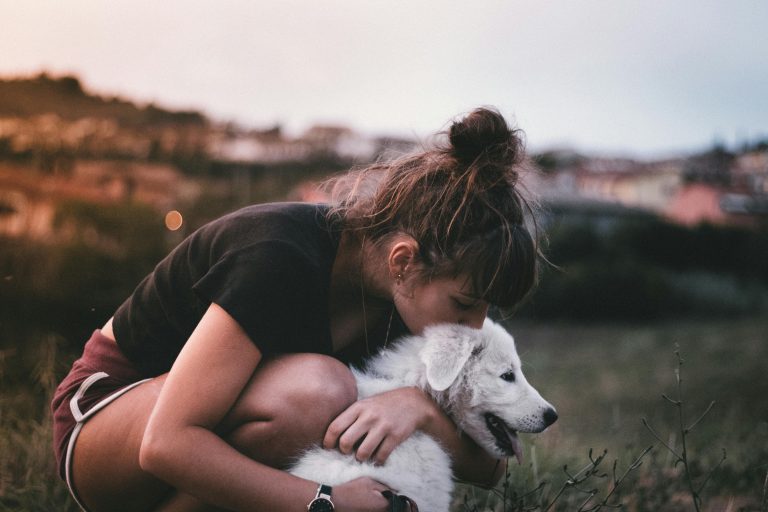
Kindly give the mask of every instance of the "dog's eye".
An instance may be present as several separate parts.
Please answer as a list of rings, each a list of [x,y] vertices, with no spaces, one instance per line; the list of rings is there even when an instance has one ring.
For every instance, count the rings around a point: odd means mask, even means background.
[[[515,380],[515,375],[514,371],[511,370],[501,375],[501,378],[508,382],[514,382]]]

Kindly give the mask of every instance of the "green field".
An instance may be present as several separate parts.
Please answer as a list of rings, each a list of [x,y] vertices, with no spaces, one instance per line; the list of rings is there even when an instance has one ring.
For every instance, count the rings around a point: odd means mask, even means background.
[[[681,374],[686,426],[694,422],[714,400],[714,407],[686,437],[691,470],[696,489],[727,452],[727,459],[713,472],[702,493],[703,510],[765,510],[764,485],[768,471],[768,319],[708,322],[689,320],[685,322],[628,326],[624,325],[510,325],[523,360],[528,379],[557,407],[560,418],[546,433],[527,437],[526,459],[522,467],[510,464],[507,495],[529,491],[546,481],[542,491],[529,496],[521,510],[544,510],[567,479],[563,466],[567,464],[571,475],[588,465],[590,448],[594,458],[608,450],[600,468],[609,474],[606,478],[593,478],[578,487],[583,490],[598,490],[598,494],[584,509],[599,503],[612,486],[612,466],[616,459],[619,476],[648,446],[655,446],[642,460],[642,465],[626,477],[609,503],[624,503],[628,510],[694,510],[681,464],[675,465],[675,458],[642,424],[644,417],[667,445],[680,453],[682,437],[677,407],[661,397],[677,398],[676,370],[678,365],[676,346],[684,359]],[[570,487],[550,510],[577,510],[590,495]],[[492,493],[490,498],[471,489],[464,492],[477,498],[478,510],[519,510],[510,502],[504,509]],[[471,506],[457,506],[456,510],[474,510]]]
[[[492,492],[460,485],[454,511],[547,510],[571,510],[585,510],[600,504],[611,488],[614,459],[619,477],[645,448],[654,445],[637,469],[630,472],[606,503],[623,503],[627,510],[694,510],[682,466],[642,424],[641,419],[646,418],[665,443],[679,452],[682,444],[676,407],[661,397],[662,393],[676,399],[676,345],[684,358],[682,369],[684,407],[690,424],[715,400],[712,410],[686,437],[689,466],[697,488],[726,452],[727,456],[703,488],[701,510],[765,510],[764,484],[768,473],[768,333],[768,319],[693,321],[627,325],[577,325],[510,322],[528,378],[557,409],[561,419],[542,435],[527,435],[524,465],[510,464],[507,484]],[[52,459],[46,397],[74,355],[56,351],[56,338],[42,337],[28,342],[26,351],[4,348],[0,362],[0,510],[54,511],[76,510],[55,474]],[[595,476],[555,497],[566,481],[565,464],[572,476],[589,465],[588,450],[596,457],[608,450]],[[586,501],[591,490],[597,493],[591,501]]]

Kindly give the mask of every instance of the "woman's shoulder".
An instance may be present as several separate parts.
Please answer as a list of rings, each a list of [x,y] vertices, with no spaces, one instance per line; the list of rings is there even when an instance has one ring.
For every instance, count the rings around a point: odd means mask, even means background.
[[[198,229],[190,238],[189,243],[198,248],[205,248],[202,252],[207,253],[216,259],[234,252],[249,252],[254,248],[267,246],[292,247],[300,252],[306,252],[311,255],[316,252],[334,254],[338,243],[338,235],[327,220],[328,206],[323,204],[290,202],[283,203],[268,203],[248,206],[223,216]]]
[[[313,227],[318,228],[328,227],[327,216],[329,206],[325,204],[294,202],[276,202],[250,205],[239,209],[225,215],[210,223],[209,226],[235,226],[243,224],[251,227],[255,226],[266,227],[274,226],[274,231],[289,225]]]
[[[299,260],[313,267],[331,265],[338,247],[338,236],[327,222],[327,205],[306,203],[268,203],[244,207],[201,227],[178,248],[185,259],[210,267],[221,261],[246,262],[265,258],[277,264],[278,260],[285,259],[286,264],[296,264]]]

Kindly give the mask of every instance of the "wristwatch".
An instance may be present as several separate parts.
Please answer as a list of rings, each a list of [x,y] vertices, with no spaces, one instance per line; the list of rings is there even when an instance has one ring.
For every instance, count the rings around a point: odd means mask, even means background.
[[[332,486],[320,484],[315,497],[309,504],[307,508],[309,512],[334,512],[334,505],[331,499]]]

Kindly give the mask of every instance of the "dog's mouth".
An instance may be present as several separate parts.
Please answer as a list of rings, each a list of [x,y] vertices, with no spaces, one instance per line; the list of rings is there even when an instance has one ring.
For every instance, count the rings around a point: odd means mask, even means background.
[[[498,448],[504,453],[509,456],[514,455],[520,465],[522,464],[523,454],[522,449],[522,445],[515,430],[510,427],[499,417],[491,413],[485,413],[486,425],[494,437]]]

